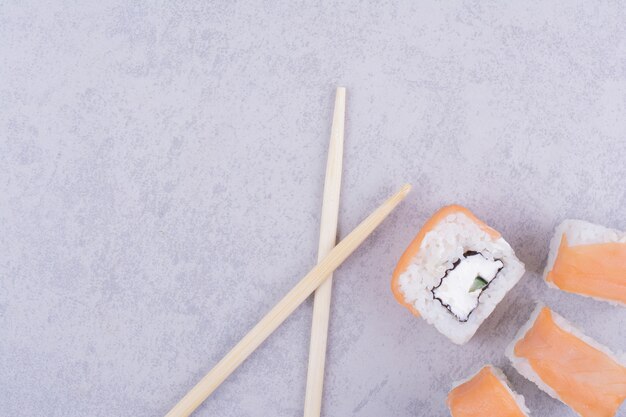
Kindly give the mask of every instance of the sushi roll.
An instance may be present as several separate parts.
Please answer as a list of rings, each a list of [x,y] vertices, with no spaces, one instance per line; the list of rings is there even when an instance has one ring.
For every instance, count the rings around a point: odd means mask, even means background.
[[[551,241],[548,259],[544,274],[544,278],[548,285],[562,290],[624,306],[626,306],[626,233],[580,220],[566,220],[556,227],[554,236]]]
[[[543,305],[539,305],[532,315],[528,323],[521,328],[517,336],[507,349],[506,354],[518,372],[534,383],[542,390],[554,398],[566,404],[582,417],[608,417],[615,416],[620,406],[626,397],[626,364],[623,357],[618,357],[607,348],[586,336],[563,318]]]
[[[524,264],[517,259],[513,250],[497,231],[486,225],[467,209],[457,205],[443,207],[429,219],[403,254],[393,274],[391,287],[396,300],[417,316],[421,316],[457,345],[466,343],[512,287],[517,283],[524,273]]]
[[[507,379],[500,369],[487,365],[467,380],[456,383],[448,395],[447,404],[452,417],[484,417],[488,416],[509,417],[526,417],[530,415],[525,403],[523,396],[515,393],[510,387]]]

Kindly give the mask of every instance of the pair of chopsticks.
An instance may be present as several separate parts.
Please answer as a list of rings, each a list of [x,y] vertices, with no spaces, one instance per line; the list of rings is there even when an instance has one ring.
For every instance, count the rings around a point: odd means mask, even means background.
[[[305,405],[305,416],[319,416],[321,401],[331,288],[329,279],[334,270],[354,252],[407,195],[411,188],[409,184],[405,185],[364,220],[347,236],[335,246],[343,149],[343,137],[345,110],[345,88],[338,88],[336,98],[326,174],[319,245],[318,264],[295,285],[216,365],[167,413],[165,417],[176,417],[189,416],[281,323],[310,295],[317,289],[314,307],[312,333]]]

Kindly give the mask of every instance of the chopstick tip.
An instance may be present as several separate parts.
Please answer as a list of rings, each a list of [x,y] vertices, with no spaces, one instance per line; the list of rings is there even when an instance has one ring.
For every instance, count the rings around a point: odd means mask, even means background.
[[[412,187],[411,184],[407,183],[401,188],[400,193],[404,196],[405,196],[410,192]]]

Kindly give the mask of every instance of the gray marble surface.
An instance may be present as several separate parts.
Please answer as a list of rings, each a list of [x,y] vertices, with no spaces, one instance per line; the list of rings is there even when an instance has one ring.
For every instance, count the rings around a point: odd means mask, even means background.
[[[49,2],[9,1],[0,3],[0,410],[2,416],[162,416],[315,263],[324,170],[335,85],[348,87],[344,177],[339,226],[342,237],[404,181],[415,185],[410,197],[336,273],[323,412],[324,416],[447,416],[445,398],[451,384],[489,362],[502,367],[535,416],[566,417],[575,415],[514,372],[502,352],[539,299],[615,350],[626,346],[626,309],[547,289],[540,277],[553,227],[564,218],[574,216],[625,230],[626,124],[626,9],[623,2],[410,2],[252,2]],[[466,346],[457,347],[395,303],[389,291],[390,274],[401,253],[428,216],[445,203],[463,203],[505,235],[529,271]],[[310,299],[195,413],[199,416],[299,416],[302,410],[311,312]]]

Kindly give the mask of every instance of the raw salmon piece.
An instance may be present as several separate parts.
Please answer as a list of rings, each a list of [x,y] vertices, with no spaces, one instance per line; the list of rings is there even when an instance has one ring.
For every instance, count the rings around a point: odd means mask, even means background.
[[[573,246],[568,245],[567,235],[563,234],[556,259],[552,268],[545,279],[565,291],[618,302],[626,305],[626,243],[614,242]]]
[[[514,342],[513,352],[508,353],[514,365],[522,374],[536,383],[542,389],[566,404],[583,417],[613,417],[626,397],[626,367],[613,358],[609,351],[591,339],[579,333],[562,318],[546,307],[541,307],[531,326],[520,339]],[[543,383],[548,388],[542,388]]]
[[[544,273],[544,278],[549,286],[573,293],[597,299],[619,305],[626,305],[626,233],[581,220],[567,219],[556,227],[554,236],[551,241],[548,260]]]
[[[458,385],[448,394],[447,404],[453,417],[484,417],[488,416],[507,417],[525,417],[529,415],[522,397],[512,392],[503,378],[501,371],[489,365],[484,367],[475,375],[465,382]]]

